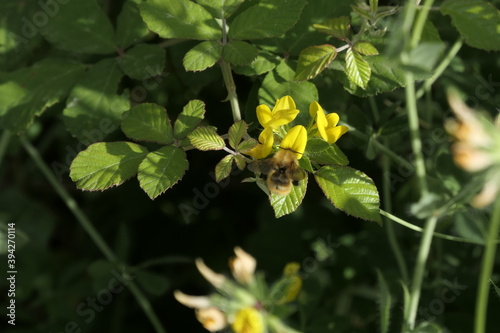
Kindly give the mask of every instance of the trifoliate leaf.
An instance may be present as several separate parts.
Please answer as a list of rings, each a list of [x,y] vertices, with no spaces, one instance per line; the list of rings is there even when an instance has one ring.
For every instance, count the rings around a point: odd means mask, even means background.
[[[173,142],[173,138],[172,127],[166,111],[163,107],[152,103],[144,103],[136,106],[124,113],[121,126],[123,132],[130,138],[134,140],[155,142],[163,144],[169,144]]]
[[[372,179],[362,172],[345,166],[338,166],[332,165],[330,166],[324,166],[315,173],[316,180],[327,198],[339,209],[350,215],[381,224],[381,218],[379,212],[379,207],[380,201],[377,189]]]
[[[148,195],[152,199],[154,199],[177,183],[181,179],[189,166],[184,149],[172,146],[165,146],[156,151],[149,153],[143,160],[138,169],[138,178],[140,186]]]
[[[92,144],[78,154],[73,161],[70,168],[70,177],[76,184],[78,188],[91,191],[96,190],[104,190],[112,186],[117,186],[136,174],[140,163],[148,153],[146,148],[137,144],[128,142],[101,142]]]
[[[200,126],[190,133],[188,137],[192,145],[196,148],[203,151],[212,150],[222,150],[225,146],[224,140],[219,136],[214,128],[204,126]]]
[[[306,48],[300,53],[299,57],[298,64],[295,76],[295,80],[309,80],[315,77],[329,65],[335,58],[337,54],[337,51],[335,47],[331,45],[322,45],[318,46],[311,46]]]

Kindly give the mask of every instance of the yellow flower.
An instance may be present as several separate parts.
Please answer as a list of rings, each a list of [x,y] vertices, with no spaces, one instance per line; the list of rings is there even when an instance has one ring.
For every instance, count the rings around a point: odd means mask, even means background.
[[[290,129],[287,133],[283,139],[280,144],[280,148],[285,149],[289,149],[294,152],[297,159],[300,159],[304,153],[307,142],[307,131],[303,125],[297,125]]]
[[[271,110],[268,106],[263,104],[259,105],[256,109],[257,117],[260,123],[265,129],[268,128],[276,129],[279,127],[289,123],[295,119],[299,112],[300,111],[296,109],[296,105],[292,97],[288,96],[284,96],[276,101],[275,107]]]
[[[317,102],[312,102],[310,105],[309,111],[312,118],[316,120],[316,124],[319,136],[323,138],[327,142],[331,144],[336,142],[340,137],[348,131],[348,127],[342,125],[338,126],[337,125],[340,119],[337,113],[331,113],[325,116],[324,110],[322,108]]]
[[[254,279],[254,274],[256,266],[256,260],[251,255],[247,253],[239,247],[235,247],[234,250],[236,257],[232,258],[229,263],[232,273],[236,280],[243,284],[247,284],[251,283]]]
[[[238,311],[235,316],[235,319],[232,325],[233,330],[237,333],[264,333],[264,321],[262,315],[259,311],[252,307],[247,307],[249,308],[244,308]]]
[[[246,153],[256,159],[261,159],[267,157],[271,153],[274,142],[274,137],[273,130],[270,126],[261,132],[259,136],[259,144]]]

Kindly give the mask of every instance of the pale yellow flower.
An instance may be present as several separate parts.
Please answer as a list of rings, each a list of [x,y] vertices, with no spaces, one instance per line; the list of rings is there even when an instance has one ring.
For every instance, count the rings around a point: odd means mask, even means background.
[[[222,311],[215,307],[210,307],[208,308],[204,308],[196,310],[196,317],[200,323],[202,323],[203,327],[209,331],[212,332],[220,331],[227,326],[227,322],[226,317]]]
[[[236,257],[232,258],[229,263],[233,275],[237,281],[243,284],[250,284],[254,280],[254,276],[256,265],[256,260],[249,254],[243,250],[239,247],[235,247],[234,250]]]

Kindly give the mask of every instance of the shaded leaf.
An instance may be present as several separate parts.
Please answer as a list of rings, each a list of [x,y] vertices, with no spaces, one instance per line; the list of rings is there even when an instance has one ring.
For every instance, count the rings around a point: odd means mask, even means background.
[[[252,45],[246,42],[242,41],[234,40],[225,45],[223,51],[223,60],[233,65],[245,65],[251,63],[257,57],[258,53],[258,49]]]
[[[379,293],[379,302],[380,324],[380,333],[388,333],[390,325],[390,313],[392,301],[391,294],[386,282],[382,273],[378,269],[376,270],[378,279]]]
[[[243,137],[247,132],[248,126],[243,120],[240,120],[232,125],[229,129],[228,134],[228,140],[231,147],[235,149],[239,144]]]
[[[347,165],[349,162],[345,155],[336,144],[330,144],[322,139],[317,137],[314,137],[309,139],[307,143],[305,152],[308,157],[316,163],[321,164],[330,164]]]
[[[141,15],[150,30],[156,33],[163,38],[182,38],[187,39],[210,40],[220,39],[222,35],[221,29],[215,20],[209,12],[201,6],[191,1],[185,0],[168,1],[160,0],[148,0],[139,5]]]
[[[441,14],[450,16],[453,24],[464,38],[466,43],[473,47],[485,50],[500,50],[500,35],[499,31],[500,23],[500,12],[495,6],[488,2],[476,0],[447,0],[440,6]]]
[[[92,144],[78,154],[72,162],[70,169],[70,177],[76,184],[78,188],[91,191],[96,190],[104,190],[112,186],[117,186],[136,174],[140,163],[148,153],[146,148],[137,144],[128,142],[102,142]]]
[[[278,218],[291,213],[295,211],[301,204],[306,192],[308,178],[306,173],[306,177],[300,181],[298,186],[293,186],[289,194],[284,196],[281,195],[271,194],[269,198],[275,213],[275,217]]]
[[[339,39],[344,40],[348,39],[350,31],[350,18],[347,16],[343,16],[331,19],[324,22],[320,24],[313,24],[313,26],[317,31],[331,35]]]
[[[84,72],[85,66],[80,63],[59,59],[48,58],[34,64],[33,66],[8,73],[2,76],[2,82],[0,82],[0,123],[2,127],[17,133],[28,127],[32,122],[35,116],[40,115],[49,107],[65,98],[69,91]]]
[[[163,107],[152,103],[144,103],[136,106],[124,113],[121,126],[123,132],[130,138],[139,141],[149,141],[164,144],[169,144],[173,142],[173,138],[172,127],[166,111]]]
[[[371,178],[362,172],[345,166],[332,166],[324,166],[315,173],[316,180],[327,198],[339,209],[350,215],[381,224],[381,218],[379,212],[379,207],[380,201],[377,189]]]
[[[143,160],[139,166],[138,171],[138,178],[140,186],[148,195],[152,200],[176,184],[183,176],[189,166],[184,149],[172,146],[166,146],[148,154]]]
[[[231,16],[245,0],[197,0],[197,3],[201,5],[211,13],[214,17],[221,18],[227,18]]]
[[[221,44],[217,41],[205,41],[198,44],[186,53],[183,60],[183,65],[186,71],[201,71],[213,66],[217,63],[221,57],[223,48]]]
[[[295,25],[299,18],[302,10],[306,3],[306,0],[261,0],[258,4],[251,7],[235,17],[231,25],[228,35],[229,39],[260,39],[280,36]]]
[[[120,67],[125,73],[128,76],[134,79],[143,80],[162,73],[165,65],[165,56],[166,58],[165,50],[157,45],[153,44],[138,44],[130,49],[122,56],[118,58],[118,63]]]
[[[137,283],[146,291],[151,295],[160,296],[168,290],[170,286],[169,280],[163,275],[148,271],[144,270],[139,270],[134,272],[135,278],[137,279]]]
[[[234,66],[233,69],[236,73],[244,75],[251,76],[260,75],[268,72],[274,69],[280,61],[275,55],[265,52],[261,52],[250,64],[246,65],[238,66]]]
[[[122,9],[117,19],[116,28],[116,41],[118,46],[123,49],[127,48],[137,42],[141,40],[148,35],[149,31],[140,14],[137,4],[133,0],[129,0],[124,2]]]
[[[115,59],[108,58],[100,61],[95,65],[86,73],[81,78],[72,90],[68,98],[67,105],[63,112],[65,125],[70,133],[81,141],[100,141],[109,133],[118,128],[123,112],[130,108],[130,102],[126,96],[120,96],[116,94],[119,83],[123,76],[123,72],[119,68]]]

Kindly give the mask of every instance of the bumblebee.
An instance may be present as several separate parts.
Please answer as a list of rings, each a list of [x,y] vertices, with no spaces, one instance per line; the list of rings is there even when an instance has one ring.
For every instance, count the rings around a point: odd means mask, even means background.
[[[288,149],[280,149],[273,157],[261,160],[256,160],[248,165],[248,169],[253,172],[266,176],[266,184],[270,192],[281,196],[289,195],[293,185],[298,186],[300,181],[304,179],[306,175],[304,170],[302,170],[299,166],[298,160],[293,151]]]

